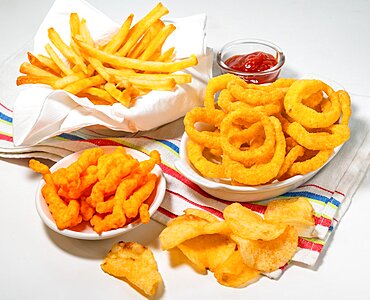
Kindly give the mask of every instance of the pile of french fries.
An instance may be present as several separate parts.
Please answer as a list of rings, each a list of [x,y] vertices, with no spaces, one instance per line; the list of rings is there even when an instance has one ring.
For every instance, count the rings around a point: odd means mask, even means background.
[[[45,84],[50,86],[54,89],[62,89],[79,97],[86,97],[96,105],[111,105],[115,103],[120,103],[126,107],[133,106],[137,97],[147,94],[152,90],[173,90],[177,85],[191,82],[192,78],[190,74],[176,72],[198,64],[197,59],[194,55],[178,61],[174,61],[175,47],[162,52],[162,47],[167,38],[176,28],[173,24],[165,25],[160,18],[168,13],[168,9],[159,3],[144,17],[132,26],[134,15],[130,14],[110,40],[104,44],[94,41],[90,34],[85,19],[79,17],[77,13],[70,13],[70,44],[65,43],[57,32],[53,28],[49,28],[48,35],[50,42],[45,47],[48,56],[40,54],[36,55],[28,52],[28,62],[24,62],[19,69],[24,75],[17,77],[17,85],[28,84]]]

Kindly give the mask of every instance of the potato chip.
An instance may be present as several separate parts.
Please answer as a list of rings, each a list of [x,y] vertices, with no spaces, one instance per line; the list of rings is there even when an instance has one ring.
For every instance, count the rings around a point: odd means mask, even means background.
[[[211,223],[199,217],[192,215],[184,215],[176,218],[170,221],[165,229],[161,233],[159,237],[162,249],[167,250],[173,248],[187,240],[194,238],[201,235],[210,234],[214,234],[218,233],[223,234],[228,232],[229,230],[225,222],[215,222]]]
[[[210,234],[208,235],[202,235],[186,241],[178,245],[178,247],[188,259],[198,267],[202,271],[206,271],[207,268],[212,271],[218,266],[224,262],[234,251],[236,247],[236,243],[228,237],[223,235],[217,234]]]
[[[214,275],[218,282],[224,286],[233,287],[243,287],[260,278],[260,271],[250,268],[245,264],[242,257],[239,249],[233,252],[229,257],[214,270]]]
[[[154,295],[159,284],[162,284],[162,278],[158,270],[156,261],[150,249],[134,242],[125,242],[121,241],[114,245],[106,257],[101,265],[102,270],[107,273],[118,278],[124,278],[140,289],[147,295]]]
[[[306,198],[302,197],[297,198],[275,200],[268,203],[266,210],[264,214],[264,219],[273,222],[282,222],[295,227],[297,231],[299,236],[310,236],[310,231],[311,233],[313,228],[311,227],[315,225],[313,214],[313,208],[310,202]]]
[[[288,225],[285,230],[284,233],[275,239],[267,241],[259,240],[248,240],[234,234],[230,236],[237,243],[242,255],[244,263],[249,267],[264,272],[271,272],[285,265],[294,255],[297,249],[298,241],[298,234],[294,227]]]
[[[184,211],[186,215],[191,215],[196,216],[203,219],[208,221],[209,222],[220,222],[220,220],[212,214],[203,210],[197,209],[189,208],[185,210]]]
[[[260,240],[267,241],[275,239],[281,235],[285,230],[287,226],[286,224],[272,223],[273,222],[264,221],[262,217],[256,213],[238,203],[233,203],[225,208],[223,213],[226,222],[229,227],[234,234],[240,236],[241,238],[253,240]]]

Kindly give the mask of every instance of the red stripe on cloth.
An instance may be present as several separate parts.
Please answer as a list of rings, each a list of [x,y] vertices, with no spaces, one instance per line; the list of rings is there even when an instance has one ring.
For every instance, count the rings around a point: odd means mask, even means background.
[[[309,187],[311,187],[309,186],[313,187],[323,190],[332,194],[334,194],[334,192],[318,185],[314,184],[304,184],[306,185],[302,185],[298,188]],[[343,196],[344,198],[345,196],[345,194],[341,192],[336,190],[335,192]]]
[[[312,250],[312,251],[321,252],[322,248],[323,250],[323,245],[309,241],[300,237],[298,239],[298,247],[305,249]]]
[[[2,134],[0,134],[0,140],[4,140],[9,142],[13,142],[13,137]]]
[[[162,167],[163,172],[177,179],[182,182],[190,188],[203,196],[209,198],[213,199],[218,200],[218,199],[214,197],[207,193],[203,190],[197,185],[181,174],[175,170],[165,165],[161,164],[161,169]]]
[[[172,219],[177,217],[177,215],[167,210],[162,207],[158,207],[158,211],[168,217]]]
[[[90,139],[88,140],[79,140],[79,142],[86,142],[94,144],[100,146],[121,146],[123,145],[119,143],[111,140],[101,139]]]
[[[4,105],[5,104],[0,103],[0,106],[4,108],[10,112],[13,112],[13,110],[12,110]]]
[[[315,184],[304,184],[306,185],[302,185],[299,187],[297,188],[310,187],[314,187],[320,189],[329,193],[334,194],[334,192],[330,190]]]
[[[319,217],[315,216],[314,217],[315,225],[321,225],[325,227],[330,227],[332,222],[331,220],[322,216]]]
[[[223,215],[220,211],[208,206],[201,205],[192,201],[189,199],[181,195],[180,194],[173,191],[171,191],[167,189],[167,193],[168,192],[179,197],[189,203],[200,208],[223,219]]]

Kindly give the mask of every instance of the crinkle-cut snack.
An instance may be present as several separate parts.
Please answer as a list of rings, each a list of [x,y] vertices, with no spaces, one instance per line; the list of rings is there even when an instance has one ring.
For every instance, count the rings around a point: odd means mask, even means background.
[[[150,249],[135,242],[125,242],[121,241],[114,245],[102,263],[101,267],[103,271],[113,276],[121,279],[125,279],[132,284],[144,292],[146,295],[151,296],[155,294],[158,287],[163,282],[154,257]]]
[[[77,160],[66,168],[61,168],[52,173],[47,166],[33,159],[29,163],[30,168],[41,174],[46,182],[42,189],[42,194],[46,202],[58,228],[63,229],[70,228],[77,225],[83,221],[89,222],[95,231],[99,233],[123,227],[139,218],[144,223],[148,223],[150,219],[149,209],[150,203],[150,197],[156,189],[157,181],[157,176],[151,172],[155,165],[161,161],[158,151],[151,151],[149,159],[140,162],[126,152],[125,148],[119,146],[111,153],[104,153],[103,149],[98,147],[83,151]]]
[[[258,186],[284,180],[296,175],[309,173],[322,167],[330,158],[334,149],[347,141],[351,135],[348,125],[351,114],[351,102],[348,93],[342,90],[336,91],[320,80],[312,80],[280,79],[269,85],[248,84],[233,74],[225,74],[211,79],[208,83],[203,107],[197,107],[187,113],[184,120],[185,130],[189,138],[186,149],[190,163],[204,177],[237,185]],[[197,128],[197,123],[202,123],[203,131]]]

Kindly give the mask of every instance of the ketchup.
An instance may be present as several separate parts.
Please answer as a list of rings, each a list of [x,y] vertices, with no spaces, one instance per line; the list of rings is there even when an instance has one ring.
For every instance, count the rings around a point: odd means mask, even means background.
[[[264,71],[269,69],[275,66],[277,62],[276,58],[270,54],[263,52],[258,51],[245,55],[236,55],[229,58],[224,63],[231,68],[237,71],[247,72],[254,73]]]
[[[229,68],[240,72],[244,72],[243,76],[242,74],[236,74],[248,83],[260,84],[272,82],[276,80],[281,70],[272,71],[272,72],[257,74],[260,72],[266,71],[274,67],[278,62],[276,58],[270,54],[263,52],[258,51],[248,54],[236,55],[229,58],[224,62]]]

